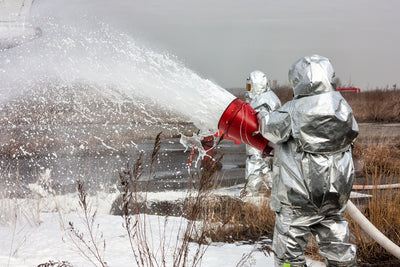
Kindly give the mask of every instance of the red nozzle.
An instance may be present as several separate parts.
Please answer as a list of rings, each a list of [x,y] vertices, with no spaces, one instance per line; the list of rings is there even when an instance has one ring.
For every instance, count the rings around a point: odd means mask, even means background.
[[[227,107],[220,119],[218,124],[218,128],[224,132],[227,136],[241,141],[263,152],[263,157],[269,156],[272,149],[268,144],[269,141],[262,136],[259,132],[257,117],[256,115],[257,113],[248,103],[241,100],[237,98]]]

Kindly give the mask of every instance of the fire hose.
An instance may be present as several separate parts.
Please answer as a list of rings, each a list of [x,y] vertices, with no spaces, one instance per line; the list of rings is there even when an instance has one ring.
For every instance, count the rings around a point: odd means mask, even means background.
[[[238,99],[235,99],[226,109],[222,115],[218,124],[218,128],[224,132],[227,136],[243,142],[258,149],[263,152],[263,157],[271,155],[270,154],[271,149],[268,144],[269,141],[260,134],[258,128],[257,113],[249,104]],[[399,259],[400,259],[400,247],[391,241],[370,222],[353,203],[349,200],[347,204],[347,212],[359,225],[367,234],[393,255]],[[390,186],[394,187],[398,185],[380,185],[374,187],[386,188]],[[370,186],[365,186],[360,189],[369,189]]]
[[[372,224],[350,200],[347,203],[346,211],[371,238],[373,239],[385,249],[397,258],[400,259],[400,247],[398,246],[389,239]]]
[[[391,184],[373,185],[353,185],[353,187],[351,188],[358,190],[365,190],[382,189],[391,189],[400,188],[400,184],[398,183],[396,184]]]

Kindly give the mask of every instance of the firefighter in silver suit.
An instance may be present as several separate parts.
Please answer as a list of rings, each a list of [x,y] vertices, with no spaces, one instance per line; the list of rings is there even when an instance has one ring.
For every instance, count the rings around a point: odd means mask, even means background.
[[[261,193],[270,189],[272,184],[272,175],[271,168],[272,162],[270,157],[262,158],[262,152],[248,145],[246,147],[246,161],[245,176],[247,180],[246,185],[241,195],[252,196],[256,196]],[[271,89],[270,89],[267,77],[263,72],[256,70],[251,72],[246,83],[246,101],[257,111],[265,111],[270,112],[280,107],[281,103],[279,99]]]
[[[264,137],[275,144],[273,170],[273,182],[270,205],[276,213],[276,218],[273,242],[273,248],[276,253],[275,266],[306,266],[303,251],[307,244],[310,233],[318,243],[320,255],[324,257],[328,266],[356,266],[356,247],[349,242],[348,221],[343,217],[350,194],[354,179],[354,169],[352,157],[352,146],[358,134],[358,127],[351,108],[339,92],[335,91],[332,85],[334,71],[329,59],[315,55],[302,58],[295,62],[289,71],[289,79],[294,92],[294,98],[277,110],[272,112],[261,111],[258,115],[260,130]]]

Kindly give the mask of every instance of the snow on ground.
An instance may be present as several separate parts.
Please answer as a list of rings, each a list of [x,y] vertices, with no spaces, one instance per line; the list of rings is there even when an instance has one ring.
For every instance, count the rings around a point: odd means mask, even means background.
[[[73,222],[75,228],[79,230],[87,240],[88,236],[83,220],[83,213],[78,204],[78,198],[76,194],[60,196],[48,196],[35,199],[0,199],[0,208],[0,266],[37,266],[44,263],[67,261],[74,267],[85,266],[93,266],[93,264],[80,253],[68,228],[69,222]],[[104,236],[99,242],[101,248],[105,240],[105,249],[102,255],[109,266],[138,266],[132,253],[127,233],[123,226],[123,221],[122,217],[108,214],[112,204],[118,193],[112,194],[100,193],[95,196],[90,197],[89,201],[97,211],[96,219],[94,224]],[[243,256],[251,253],[250,257],[243,266],[273,266],[273,256],[267,256],[257,249],[260,245],[213,243],[206,249],[201,266],[237,266]],[[179,217],[166,217],[151,215],[145,216],[141,214],[141,218],[145,218],[148,231],[148,237],[150,248],[161,262],[160,242],[165,239],[166,266],[172,266],[172,255],[177,243],[178,237],[183,232],[179,225],[185,225],[186,220]],[[186,192],[172,192],[148,193],[148,199],[155,200],[173,200],[186,197]],[[190,247],[191,254],[195,252],[198,245],[191,242]],[[325,266],[320,262],[312,262],[312,266]]]
[[[0,266],[14,266],[37,266],[38,264],[48,262],[49,260],[58,261],[68,261],[74,266],[91,266],[90,262],[85,258],[81,256],[77,248],[73,244],[68,232],[60,228],[60,221],[58,215],[54,213],[43,213],[41,216],[42,223],[37,227],[33,227],[26,225],[17,227],[13,241],[13,227],[0,227],[0,239],[4,241],[0,245]],[[126,231],[122,226],[123,221],[122,217],[102,214],[97,217],[96,222],[98,223],[106,241],[106,246],[104,257],[109,266],[136,266],[134,257],[132,253]],[[254,246],[248,245],[222,244],[213,244],[207,250],[202,262],[204,266],[235,266],[240,261],[242,254],[251,252]],[[166,239],[171,241],[165,245],[167,250],[168,258],[167,266],[172,266],[171,258],[175,245],[177,227],[180,223],[181,218],[170,218],[167,222]],[[164,218],[157,216],[148,216],[148,223],[154,228],[152,237],[154,244],[154,251],[158,250],[161,235],[158,233],[159,225],[164,225]],[[260,252],[255,252],[250,261],[255,266],[268,266],[273,264],[273,257],[266,257]],[[83,230],[84,226],[80,223],[81,219],[79,214],[67,214],[64,219],[73,222],[76,227]],[[195,244],[191,245],[195,250]]]

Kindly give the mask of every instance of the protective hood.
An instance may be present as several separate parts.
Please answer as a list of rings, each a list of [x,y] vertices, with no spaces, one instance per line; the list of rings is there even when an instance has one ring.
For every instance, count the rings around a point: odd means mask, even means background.
[[[308,96],[335,91],[332,85],[332,83],[335,73],[330,61],[326,58],[318,55],[314,55],[301,58],[294,63],[289,71],[289,80],[293,88],[294,94],[294,99],[303,97]]]
[[[268,83],[268,80],[266,76],[263,72],[257,70],[252,72],[251,72],[247,80],[247,83],[251,85],[251,89],[249,93],[251,95],[258,95],[269,90],[270,90]]]

